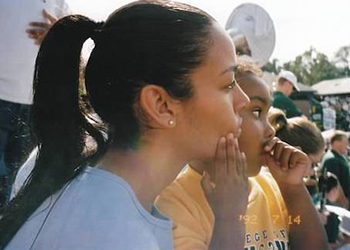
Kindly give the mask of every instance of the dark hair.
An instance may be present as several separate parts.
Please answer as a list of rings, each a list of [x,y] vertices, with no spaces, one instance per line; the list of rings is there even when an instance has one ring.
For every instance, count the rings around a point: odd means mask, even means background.
[[[327,194],[328,193],[334,188],[338,186],[338,180],[337,176],[330,172],[328,172],[326,173],[327,177],[325,178],[322,174],[319,178],[318,185],[319,190],[321,190],[323,185],[325,186],[325,190]]]
[[[207,14],[189,5],[166,1],[139,1],[125,6],[111,14],[105,24],[97,23],[90,19],[79,15],[71,15],[56,22],[45,38],[40,48],[35,67],[34,86],[34,103],[32,109],[33,130],[38,140],[39,152],[34,169],[16,198],[14,198],[2,212],[2,218],[0,222],[0,250],[4,248],[22,225],[44,200],[57,191],[81,172],[87,164],[92,164],[102,157],[108,148],[113,147],[121,150],[134,148],[142,131],[144,122],[136,105],[139,92],[145,85],[152,84],[161,86],[174,98],[185,100],[191,97],[193,92],[189,77],[190,73],[204,63],[205,57],[212,41],[210,35],[213,19]],[[102,123],[92,122],[84,110],[85,105],[79,95],[79,69],[81,49],[84,43],[89,37],[93,38],[95,45],[86,67],[85,82],[88,100]],[[86,137],[92,137],[96,145],[94,151],[86,151]]]
[[[333,135],[332,135],[330,139],[330,143],[332,144],[336,141],[340,141],[344,139],[342,138],[348,138],[348,136],[345,132],[340,130],[336,130]]]
[[[304,153],[309,154],[314,154],[320,152],[320,150],[324,150],[325,144],[324,140],[320,131],[315,124],[302,117],[298,117],[287,119],[285,115],[282,110],[276,109],[271,109],[268,118],[270,123],[276,131],[276,136],[285,142],[293,146],[299,146]]]

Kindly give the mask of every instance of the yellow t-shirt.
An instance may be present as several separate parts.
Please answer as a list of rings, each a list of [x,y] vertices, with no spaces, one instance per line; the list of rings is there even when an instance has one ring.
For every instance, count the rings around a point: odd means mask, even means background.
[[[185,171],[179,174],[175,181],[164,190],[156,200],[156,204],[159,209],[173,220],[173,233],[175,250],[185,249],[198,250],[208,249],[213,230],[214,222],[214,215],[206,199],[200,183],[202,176],[191,168],[187,167]],[[240,217],[246,224],[245,250],[255,250],[270,249],[283,250],[288,249],[288,236],[290,223],[297,223],[297,220],[288,216],[287,210],[281,194],[277,184],[271,175],[267,170],[262,170],[258,176],[249,178],[249,184],[251,188],[248,200],[248,205],[246,215]]]

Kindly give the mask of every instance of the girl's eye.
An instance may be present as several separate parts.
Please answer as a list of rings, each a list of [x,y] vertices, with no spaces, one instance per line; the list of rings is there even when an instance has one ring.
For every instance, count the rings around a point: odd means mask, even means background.
[[[237,82],[235,79],[228,85],[228,89],[230,89],[230,90],[234,88],[236,86]]]
[[[263,111],[259,108],[254,108],[256,109],[252,109],[254,110],[252,111],[254,115],[258,118],[259,118],[262,112]]]

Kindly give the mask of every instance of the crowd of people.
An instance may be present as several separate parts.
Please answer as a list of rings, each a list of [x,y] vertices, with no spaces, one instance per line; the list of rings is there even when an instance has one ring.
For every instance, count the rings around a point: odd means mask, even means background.
[[[12,43],[0,37],[0,50],[8,58],[0,61],[6,68],[0,69],[0,196],[0,249],[13,250],[23,249],[60,250],[73,249],[125,250],[148,249],[248,249],[288,249],[297,250],[348,249],[350,245],[350,219],[348,215],[350,191],[350,168],[347,160],[348,138],[346,133],[337,131],[332,135],[328,151],[320,130],[300,112],[289,97],[298,80],[292,72],[282,71],[279,77],[276,92],[272,95],[259,67],[253,63],[238,59],[233,41],[225,30],[207,13],[191,5],[165,0],[143,0],[130,3],[116,10],[102,23],[81,15],[70,15],[70,10],[63,0],[28,1],[23,0],[18,3],[8,0],[0,3],[0,19],[17,8],[17,4],[26,4],[28,13],[11,38]],[[83,73],[81,65],[81,53],[84,42],[91,37],[95,44]],[[10,35],[13,31],[8,19],[0,23]],[[20,147],[16,148],[11,145],[13,139]]]
[[[350,104],[350,96],[348,95],[343,95],[341,96],[326,96],[322,98],[321,105],[324,107],[322,108],[331,109],[335,111],[336,121],[335,127],[340,130],[350,131],[350,116],[349,112]]]
[[[309,173],[305,174],[305,184],[308,189],[313,201],[319,212],[326,230],[328,241],[331,249],[350,249],[350,245],[347,246],[350,233],[350,227],[346,227],[348,221],[350,217],[350,213],[345,212],[334,212],[332,207],[327,209],[326,205],[336,206],[349,211],[350,172],[350,168],[348,155],[349,151],[349,134],[341,130],[335,130],[331,133],[330,138],[324,138],[320,130],[305,117],[289,97],[296,85],[297,79],[293,73],[289,71],[282,71],[279,75],[278,82],[272,104],[277,110],[270,110],[270,122],[275,128],[277,137],[293,146],[298,147],[309,156],[312,166]],[[344,224],[340,223],[344,218]]]

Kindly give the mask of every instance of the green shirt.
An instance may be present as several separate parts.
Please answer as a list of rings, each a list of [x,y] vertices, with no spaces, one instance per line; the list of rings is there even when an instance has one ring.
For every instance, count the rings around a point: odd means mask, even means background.
[[[345,195],[350,202],[350,169],[349,164],[345,158],[334,150],[329,150],[324,156],[322,162],[322,168],[327,168],[327,171],[331,172],[336,175],[339,180],[339,182],[343,189]]]
[[[275,93],[274,91],[273,97],[272,106],[276,108],[280,109],[285,113],[287,118],[295,117],[297,116],[301,116],[302,114],[302,112],[296,107],[294,103],[289,97],[285,96],[282,92],[278,91],[276,91]]]

